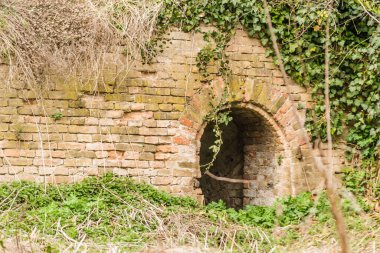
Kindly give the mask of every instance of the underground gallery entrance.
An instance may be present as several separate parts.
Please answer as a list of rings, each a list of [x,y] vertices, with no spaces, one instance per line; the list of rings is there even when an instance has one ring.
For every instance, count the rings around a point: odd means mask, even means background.
[[[266,205],[271,204],[275,197],[274,186],[276,183],[276,179],[274,175],[275,170],[281,165],[282,153],[281,144],[276,138],[276,134],[273,128],[265,118],[253,110],[245,108],[235,108],[231,110],[231,115],[233,119],[227,126],[221,125],[223,143],[220,150],[208,171],[210,173],[205,173],[205,165],[212,161],[214,154],[210,148],[214,143],[216,138],[213,131],[214,127],[212,124],[208,124],[205,128],[201,138],[200,155],[200,164],[202,175],[200,179],[200,185],[206,204],[215,201],[223,200],[227,206],[237,209],[241,208],[248,204],[257,205]],[[231,182],[228,179],[244,179],[249,182],[242,183],[241,180],[238,182]]]

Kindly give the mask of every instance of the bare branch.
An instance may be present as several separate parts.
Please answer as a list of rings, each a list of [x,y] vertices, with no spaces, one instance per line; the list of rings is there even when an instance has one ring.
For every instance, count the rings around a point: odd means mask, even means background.
[[[234,179],[226,177],[220,177],[213,174],[210,171],[206,171],[204,174],[209,176],[214,179],[219,181],[223,181],[233,183],[239,183],[248,184],[254,182],[253,180],[239,179]]]
[[[369,16],[378,23],[380,24],[380,19],[379,19],[372,14],[364,4],[361,0],[356,0],[358,3],[359,1],[359,3],[367,14]]]

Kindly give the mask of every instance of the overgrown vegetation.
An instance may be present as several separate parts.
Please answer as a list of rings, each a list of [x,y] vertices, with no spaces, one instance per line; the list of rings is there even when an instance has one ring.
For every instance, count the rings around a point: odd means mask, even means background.
[[[380,142],[379,107],[380,102],[379,57],[380,26],[369,14],[372,8],[364,10],[362,2],[351,0],[341,0],[335,2],[331,17],[333,21],[331,37],[331,47],[333,52],[330,57],[331,79],[330,96],[332,107],[332,136],[342,135],[344,126],[349,129],[347,139],[354,149],[359,150],[364,158],[378,156]],[[292,78],[300,84],[311,88],[315,101],[313,110],[308,110],[308,116],[307,126],[313,138],[326,139],[326,122],[324,118],[325,111],[323,95],[324,81],[324,49],[325,37],[323,28],[326,21],[326,7],[324,1],[272,1],[270,12],[287,72]],[[197,65],[201,72],[205,70],[208,63],[212,60],[220,60],[218,75],[222,72],[220,68],[228,70],[228,61],[223,54],[223,50],[237,25],[241,24],[250,36],[259,38],[264,46],[270,46],[269,34],[261,1],[252,0],[220,1],[203,1],[191,0],[179,2],[172,0],[165,0],[162,10],[158,18],[155,43],[159,44],[159,37],[172,25],[179,27],[185,32],[194,31],[200,31],[201,24],[210,24],[218,27],[218,32],[213,32],[214,46],[208,45],[199,52]],[[267,54],[273,56],[273,52],[269,49]],[[372,15],[379,15],[375,11]]]
[[[349,167],[344,169],[342,178],[346,189],[353,193],[356,197],[360,205],[364,210],[375,209],[380,211],[380,185],[379,162],[372,159],[370,159],[363,162],[361,169]]]
[[[332,218],[330,213],[326,196],[322,195],[316,201],[310,193],[303,193],[294,198],[290,197],[280,199],[272,206],[248,206],[240,210],[227,208],[223,202],[212,203],[204,207],[189,197],[176,197],[155,189],[150,185],[138,183],[129,178],[107,174],[99,178],[93,177],[75,184],[54,186],[50,185],[45,189],[43,184],[24,182],[16,182],[0,185],[0,240],[7,243],[7,238],[17,237],[21,242],[28,242],[29,247],[33,244],[36,251],[59,252],[69,247],[101,251],[112,247],[121,250],[138,250],[145,247],[160,245],[164,247],[187,245],[204,248],[238,252],[267,252],[287,247],[297,243],[296,239],[303,236],[300,230],[305,222],[313,222],[309,228],[311,233],[321,229],[328,224],[330,237],[333,233]],[[345,205],[347,215],[356,219],[353,232],[360,228],[362,218],[356,214],[349,205]],[[377,235],[369,238],[380,240]]]

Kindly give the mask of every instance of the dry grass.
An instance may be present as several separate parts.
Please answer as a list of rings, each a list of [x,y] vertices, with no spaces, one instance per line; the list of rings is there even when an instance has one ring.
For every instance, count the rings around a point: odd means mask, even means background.
[[[155,26],[156,18],[160,10],[161,5],[158,1],[142,0],[1,0],[0,5],[0,51],[1,61],[11,66],[9,73],[10,81],[21,78],[29,84],[41,83],[41,79],[46,79],[46,75],[61,73],[69,74],[73,76],[89,77],[100,76],[100,71],[104,68],[105,60],[110,61],[109,52],[124,52],[123,59],[111,59],[116,62],[121,60],[127,69],[129,64],[140,51],[144,49],[145,42],[151,37]]]
[[[152,205],[147,205],[144,210],[140,209],[126,210],[120,223],[124,225],[137,217],[143,217],[147,225],[152,224],[158,224],[157,228],[147,233],[141,233],[141,237],[149,237],[148,241],[143,240],[134,242],[128,242],[116,241],[110,236],[108,243],[103,243],[87,238],[85,232],[76,240],[64,232],[62,225],[56,223],[56,231],[54,236],[42,233],[36,226],[29,234],[21,230],[16,233],[18,235],[11,237],[4,237],[0,234],[4,247],[0,247],[0,252],[14,253],[23,252],[45,252],[50,248],[63,252],[144,252],[148,253],[157,252],[244,252],[277,252],[276,247],[268,231],[250,226],[245,226],[231,223],[221,220],[214,222],[201,213],[171,212],[167,215],[164,214],[164,210]],[[89,221],[81,225],[81,230],[90,230],[97,226]],[[118,223],[116,219],[114,225],[116,228]],[[7,215],[4,211],[1,216]]]
[[[298,238],[293,240],[289,244],[279,249],[287,252],[318,253],[336,253],[341,252],[339,242],[333,222],[330,220],[324,224],[312,222],[310,219],[298,225],[280,228],[276,231],[277,235],[282,235],[291,230],[295,232]],[[372,213],[370,214],[362,214],[358,216],[346,216],[346,221],[348,228],[348,236],[350,244],[350,252],[371,253],[379,252],[380,248],[380,213]]]
[[[232,224],[223,221],[213,222],[199,214],[174,213],[163,219],[161,211],[154,207],[143,210],[147,222],[156,222],[160,224],[156,230],[150,233],[151,240],[147,243],[113,242],[111,237],[108,244],[100,243],[83,237],[77,241],[64,234],[63,230],[57,227],[57,232],[55,236],[49,236],[42,234],[35,229],[29,234],[20,234],[14,237],[4,240],[4,247],[1,252],[17,253],[22,252],[44,252],[50,244],[60,252],[141,252],[148,253],[159,252],[172,253],[179,252],[257,252],[322,253],[339,253],[340,249],[335,230],[331,221],[324,226],[317,224],[313,224],[307,221],[298,225],[276,228],[273,233],[257,228]],[[349,230],[350,245],[352,252],[371,253],[377,253],[380,247],[380,228],[378,223],[374,222],[373,217],[361,216],[360,221],[355,216],[355,220],[349,220],[347,224],[355,226]],[[286,245],[276,243],[276,239],[287,237],[286,232],[295,231],[298,238],[289,240]],[[243,234],[247,239],[243,245],[239,233]],[[136,213],[130,212],[128,217],[133,219]]]

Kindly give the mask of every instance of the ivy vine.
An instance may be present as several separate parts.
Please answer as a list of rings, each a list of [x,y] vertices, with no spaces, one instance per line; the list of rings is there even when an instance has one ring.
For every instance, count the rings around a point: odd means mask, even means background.
[[[217,66],[217,71],[216,75],[221,77],[225,83],[228,83],[231,72],[229,65],[229,61],[225,54],[225,49],[232,36],[232,31],[219,33],[215,31],[210,32],[203,32],[203,38],[207,43],[205,47],[201,49],[196,58],[197,67],[201,75],[204,79],[203,82],[210,86],[213,79],[213,77],[207,69],[213,64]],[[223,144],[223,135],[222,125],[226,126],[233,120],[229,108],[230,110],[231,105],[228,99],[230,93],[227,84],[223,90],[222,98],[217,98],[212,92],[210,93],[211,101],[209,104],[212,109],[204,118],[205,121],[213,126],[213,132],[215,137],[215,141],[209,148],[212,153],[212,158],[208,163],[201,165],[204,171],[208,171],[214,164]],[[212,102],[216,100],[216,104]]]
[[[361,151],[362,157],[367,158],[379,156],[380,140],[380,26],[367,14],[371,9],[365,11],[360,3],[354,0],[336,0],[335,8],[332,13],[331,54],[330,56],[331,80],[330,92],[332,124],[332,133],[335,137],[344,134],[349,145],[356,149]],[[311,87],[314,100],[314,107],[307,112],[306,128],[310,131],[312,138],[326,139],[326,123],[324,117],[325,112],[323,95],[324,81],[324,53],[323,49],[325,42],[324,26],[327,17],[324,1],[272,1],[270,12],[286,70],[293,80],[303,86]],[[168,0],[163,0],[163,7],[157,21],[156,36],[152,41],[152,52],[160,43],[160,37],[172,26],[180,27],[184,32],[194,31],[199,33],[201,24],[209,24],[215,26],[217,31],[204,35],[206,41],[214,41],[209,43],[198,53],[197,64],[201,74],[206,78],[210,77],[207,68],[210,61],[218,61],[218,74],[224,77],[228,76],[228,60],[224,54],[224,50],[234,29],[239,23],[248,32],[249,36],[258,38],[264,47],[268,45],[267,56],[275,56],[270,48],[271,44],[264,13],[262,2],[258,0],[188,0],[184,1]],[[373,11],[372,15],[380,14]]]

